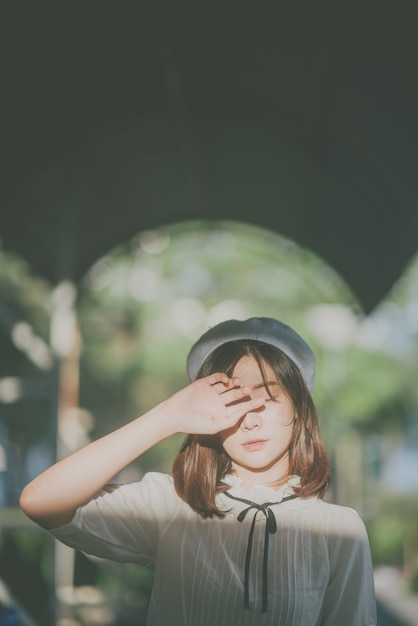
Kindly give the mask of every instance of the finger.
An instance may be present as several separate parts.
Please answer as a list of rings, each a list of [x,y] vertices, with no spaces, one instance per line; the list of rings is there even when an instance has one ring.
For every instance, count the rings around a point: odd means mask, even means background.
[[[226,379],[221,380],[224,386],[223,390],[220,386],[221,391],[219,392],[222,393],[222,394],[234,389],[238,389],[242,388],[241,385],[240,381],[238,377],[231,377],[231,378],[226,375]],[[249,394],[250,391],[248,387],[246,387],[247,392],[245,393]]]
[[[226,407],[233,403],[242,401],[245,398],[250,398],[251,391],[250,391],[249,387],[234,387],[231,389],[226,390],[222,392],[222,399],[225,403]]]
[[[244,400],[233,405],[229,407],[228,412],[229,419],[235,423],[241,418],[248,413],[255,410],[259,409],[264,406],[266,401],[263,397],[252,399]]]
[[[206,377],[206,382],[207,380],[208,384],[212,386],[217,384],[220,383],[227,385],[230,383],[230,379],[227,375],[227,374],[221,372],[217,372]]]

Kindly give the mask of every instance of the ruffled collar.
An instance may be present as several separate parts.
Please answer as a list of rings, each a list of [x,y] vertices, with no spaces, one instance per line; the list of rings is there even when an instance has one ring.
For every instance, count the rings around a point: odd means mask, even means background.
[[[264,485],[256,484],[247,489],[243,487],[240,478],[229,473],[222,481],[228,485],[228,491],[233,495],[237,497],[246,499],[261,503],[265,501],[270,501],[281,502],[282,499],[294,493],[294,488],[300,484],[300,480],[299,476],[290,476],[286,483],[277,489]]]

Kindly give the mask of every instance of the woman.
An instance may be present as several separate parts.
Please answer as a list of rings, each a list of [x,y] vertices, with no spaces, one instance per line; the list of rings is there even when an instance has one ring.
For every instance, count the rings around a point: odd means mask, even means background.
[[[306,342],[289,326],[269,318],[254,318],[244,321],[229,320],[216,326],[203,335],[190,351],[187,365],[191,384],[134,421],[67,457],[33,480],[22,493],[21,505],[26,514],[69,546],[101,557],[144,564],[155,572],[147,624],[155,626],[243,626],[256,624],[263,626],[371,626],[376,623],[372,567],[366,529],[355,511],[322,501],[329,482],[329,465],[320,437],[311,392],[315,374],[315,357]],[[172,476],[150,472],[139,482],[107,491],[105,485],[124,467],[162,439],[180,431],[188,435],[174,463]]]

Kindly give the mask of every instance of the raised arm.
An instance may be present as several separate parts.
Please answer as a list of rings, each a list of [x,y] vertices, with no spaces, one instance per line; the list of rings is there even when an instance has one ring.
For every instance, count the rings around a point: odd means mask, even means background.
[[[250,399],[248,388],[241,387],[238,378],[230,379],[220,372],[194,382],[164,401],[142,416],[109,434],[91,443],[58,462],[38,476],[25,487],[20,498],[20,506],[29,517],[44,528],[55,528],[71,521],[77,508],[90,500],[121,470],[161,440],[177,433],[214,434],[234,425],[248,412],[258,408],[265,402],[261,399]]]

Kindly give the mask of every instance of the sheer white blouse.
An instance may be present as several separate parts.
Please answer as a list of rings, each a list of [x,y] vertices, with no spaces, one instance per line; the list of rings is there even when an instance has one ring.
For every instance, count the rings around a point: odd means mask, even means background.
[[[259,503],[270,502],[277,531],[269,533],[266,561],[263,565],[265,552],[267,514],[252,507],[241,522],[237,518],[249,505],[222,494],[218,496],[220,505],[228,512],[224,519],[202,519],[176,494],[171,475],[149,472],[140,482],[122,486],[111,493],[106,493],[79,509],[71,523],[51,531],[55,537],[67,545],[90,554],[118,561],[139,563],[154,571],[154,581],[148,615],[148,626],[329,626],[375,626],[376,618],[373,573],[368,539],[363,522],[354,510],[324,502],[317,498],[282,500],[292,494],[292,480],[278,491],[260,485],[244,491],[240,486],[239,478],[228,477],[230,495]],[[244,605],[245,586],[248,594],[248,609]],[[250,559],[246,558],[249,542],[251,546]],[[250,540],[251,525],[255,528]],[[248,570],[245,578],[246,559]]]

